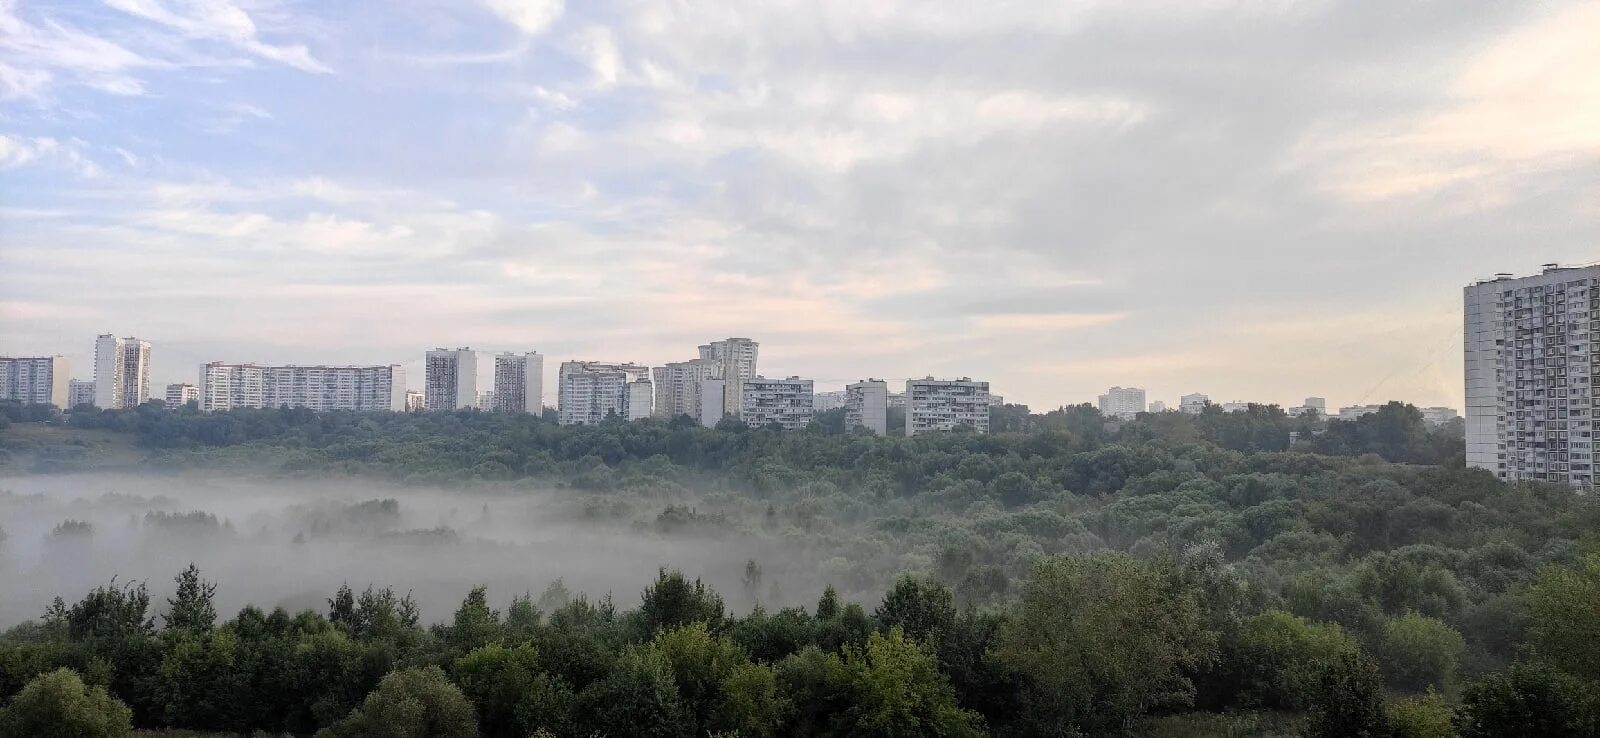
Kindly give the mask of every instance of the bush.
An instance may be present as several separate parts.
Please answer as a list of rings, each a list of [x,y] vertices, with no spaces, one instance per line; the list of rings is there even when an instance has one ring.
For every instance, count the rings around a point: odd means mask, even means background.
[[[131,735],[131,709],[98,686],[86,686],[77,673],[69,669],[62,668],[31,679],[6,708],[0,711],[0,735],[45,738],[111,738]]]

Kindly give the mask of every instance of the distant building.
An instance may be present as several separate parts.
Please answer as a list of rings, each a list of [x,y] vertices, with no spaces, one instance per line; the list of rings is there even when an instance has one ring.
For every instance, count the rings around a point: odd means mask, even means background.
[[[1150,402],[1148,412],[1155,413],[1161,413],[1166,411],[1167,407],[1163,401],[1156,400]]]
[[[119,338],[108,333],[97,337],[95,345],[95,405],[103,409],[124,409],[137,407],[150,399],[149,376],[151,343],[133,337]]]
[[[542,392],[543,382],[543,356],[533,351],[523,353],[500,353],[495,356],[493,402],[492,409],[500,412],[541,414],[543,410]]]
[[[477,402],[472,406],[479,410],[487,412],[495,410],[496,397],[494,390],[487,390],[478,393]]]
[[[201,365],[197,390],[201,409],[208,412],[244,408],[304,408],[316,411],[401,411],[405,409],[405,372],[400,365],[350,366],[236,364],[217,361]]]
[[[928,377],[923,379],[908,380],[906,384],[907,409],[905,419],[905,432],[907,436],[933,431],[947,431],[962,426],[968,426],[981,433],[989,432],[989,382],[972,380],[965,377],[954,380],[940,380]]]
[[[1208,395],[1201,393],[1193,393],[1180,396],[1180,412],[1190,414],[1200,414],[1209,402]]]
[[[697,419],[701,418],[701,392],[703,380],[721,378],[722,363],[710,358],[703,358],[680,362],[674,362],[652,369],[653,384],[655,393],[654,412],[657,417],[669,419],[684,415]]]
[[[751,339],[734,337],[699,346],[699,359],[717,362],[719,369],[718,377],[725,379],[747,379],[756,377],[759,343]]]
[[[651,417],[653,410],[654,391],[652,381],[647,378],[641,377],[629,382],[627,386],[626,418],[630,421]]]
[[[1419,409],[1424,421],[1430,425],[1435,426],[1441,426],[1460,417],[1455,409],[1447,407],[1427,407]]]
[[[68,386],[68,408],[75,408],[85,405],[93,405],[95,397],[95,383],[91,380],[85,380],[71,379]]]
[[[629,410],[630,400],[636,390],[629,387],[630,383],[642,380],[648,382],[649,368],[633,364],[590,361],[567,361],[560,365],[558,377],[558,402],[559,422],[564,425],[584,424],[595,425],[612,415],[625,419],[633,417]]]
[[[885,435],[887,431],[888,386],[886,381],[877,379],[867,379],[845,386],[845,427],[847,431],[859,427],[863,427],[880,436]]]
[[[1099,396],[1098,401],[1100,412],[1104,415],[1128,418],[1138,413],[1146,412],[1146,393],[1144,389],[1129,387],[1112,387],[1106,393]]]
[[[49,404],[61,409],[70,409],[70,373],[68,360],[63,356],[46,356],[42,357],[0,357],[0,400],[11,400],[26,404]]]
[[[1340,408],[1337,419],[1347,421],[1354,420],[1366,415],[1377,413],[1381,409],[1382,405],[1358,405],[1354,406],[1348,406]]]
[[[701,381],[699,395],[700,412],[698,417],[702,425],[706,427],[715,427],[728,413],[727,393],[729,381],[718,378],[709,378]]]
[[[796,377],[773,379],[759,376],[747,379],[725,380],[725,412],[734,416],[750,428],[760,428],[775,424],[786,430],[800,430],[810,424],[813,413],[813,380]]]
[[[166,385],[165,396],[165,408],[170,411],[175,411],[184,407],[191,401],[199,402],[199,389],[196,385],[185,383],[175,383]]]
[[[990,397],[990,403],[991,407],[999,407],[1004,405],[1005,401],[1003,396],[991,394]]]
[[[1252,403],[1244,401],[1239,401],[1226,402],[1221,404],[1222,412],[1229,413],[1243,412],[1247,411]]]
[[[404,410],[407,412],[422,412],[425,408],[425,396],[421,391],[406,390],[404,397]]]
[[[1285,412],[1289,415],[1295,417],[1306,415],[1313,413],[1320,417],[1326,417],[1326,399],[1319,397],[1307,397],[1301,405],[1289,408]]]
[[[821,412],[846,407],[847,401],[847,391],[842,389],[837,391],[820,392],[814,394],[814,411]]]
[[[474,407],[478,403],[476,353],[468,347],[453,349],[439,348],[427,351],[425,357],[425,377],[424,400],[426,408],[431,411],[463,409]]]
[[[893,409],[905,410],[907,406],[907,397],[904,392],[898,393],[891,392],[888,396],[887,401],[888,408]]]

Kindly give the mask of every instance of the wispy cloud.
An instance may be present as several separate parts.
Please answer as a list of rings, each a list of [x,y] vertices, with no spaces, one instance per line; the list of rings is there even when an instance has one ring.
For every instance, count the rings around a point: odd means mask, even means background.
[[[108,6],[155,23],[169,27],[192,37],[224,41],[254,56],[312,73],[331,73],[331,69],[313,57],[304,44],[275,45],[261,40],[255,23],[249,14],[228,0],[212,0],[168,3],[164,0],[103,0]]]

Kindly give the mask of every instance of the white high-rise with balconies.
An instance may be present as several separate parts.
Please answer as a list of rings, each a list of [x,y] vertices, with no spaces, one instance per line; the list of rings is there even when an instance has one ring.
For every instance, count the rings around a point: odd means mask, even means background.
[[[83,405],[93,405],[95,400],[95,384],[93,380],[70,379],[68,387],[68,408],[76,408]]]
[[[1541,480],[1588,488],[1595,486],[1595,398],[1600,392],[1600,265],[1570,268],[1548,263],[1539,275],[1517,278],[1505,273],[1464,287],[1464,348],[1466,415],[1466,463],[1487,470],[1504,480]]]
[[[612,415],[625,419],[630,418],[630,401],[637,389],[630,389],[630,384],[642,379],[648,384],[649,368],[635,364],[591,361],[567,361],[560,364],[558,378],[558,421],[564,425],[584,424],[595,425]]]
[[[946,431],[965,426],[981,433],[987,433],[989,428],[989,383],[964,377],[956,380],[944,380],[928,378],[907,380],[905,393],[906,399],[905,432],[907,436],[933,431]]]
[[[748,338],[733,337],[699,346],[699,358],[717,362],[720,367],[719,379],[749,379],[757,376],[757,362],[760,343]]]
[[[109,334],[103,334],[97,337],[95,345],[95,405],[103,409],[124,409],[137,407],[150,399],[149,376],[150,342],[131,337],[119,338]]]
[[[812,380],[792,376],[784,379],[771,379],[758,376],[753,378],[724,380],[725,412],[734,416],[750,428],[761,428],[775,425],[785,430],[799,430],[808,426],[814,413]]]
[[[468,347],[452,349],[440,348],[427,351],[425,357],[425,373],[424,402],[427,409],[431,411],[474,408],[478,402],[476,353]]]
[[[63,410],[70,409],[70,374],[68,360],[63,356],[47,356],[43,357],[0,357],[0,400],[11,400],[26,404],[49,404]]]
[[[1146,411],[1146,393],[1144,389],[1131,387],[1113,387],[1098,397],[1098,408],[1103,415],[1130,418],[1137,414]]]
[[[703,358],[680,362],[672,362],[652,370],[654,390],[654,412],[657,417],[669,419],[684,415],[699,419],[702,413],[701,400],[702,383],[708,379],[721,378],[721,363],[713,359]]]
[[[494,383],[494,409],[499,412],[540,414],[543,410],[542,396],[543,368],[543,356],[532,351],[524,353],[502,353],[495,356]]]
[[[197,390],[200,408],[208,412],[244,408],[304,408],[316,411],[405,411],[406,382],[403,368],[398,365],[352,366],[300,365],[265,365],[216,361],[201,365]]]
[[[888,386],[886,381],[877,379],[868,379],[846,385],[845,394],[845,427],[847,431],[860,427],[866,428],[876,435],[885,435],[887,431]]]

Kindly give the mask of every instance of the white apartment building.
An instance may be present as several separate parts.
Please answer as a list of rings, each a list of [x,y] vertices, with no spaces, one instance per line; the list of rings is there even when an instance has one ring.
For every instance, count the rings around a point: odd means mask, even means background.
[[[1343,421],[1352,421],[1364,416],[1376,413],[1381,409],[1382,405],[1357,405],[1353,406],[1347,406],[1340,408],[1337,418]]]
[[[68,408],[74,408],[84,405],[93,405],[95,400],[95,383],[91,380],[70,379],[68,387]]]
[[[1150,402],[1148,409],[1149,412],[1154,413],[1162,413],[1167,411],[1167,407],[1164,401],[1156,400]]]
[[[429,411],[462,409],[474,407],[478,401],[476,353],[466,346],[454,349],[438,348],[426,352],[424,399],[425,406]]]
[[[1542,480],[1584,487],[1594,487],[1595,397],[1600,391],[1600,278],[1600,264],[1571,268],[1547,263],[1540,274],[1519,278],[1504,274],[1464,287],[1464,349],[1466,404],[1466,463],[1487,470],[1506,480]]]
[[[1200,414],[1209,402],[1209,396],[1203,393],[1193,393],[1180,396],[1180,412],[1190,414]]]
[[[1130,418],[1135,415],[1146,411],[1146,393],[1144,389],[1129,387],[1112,387],[1106,393],[1099,396],[1098,401],[1099,410],[1103,415]]]
[[[1006,404],[1003,396],[994,394],[990,394],[990,403],[991,407],[1000,407]]]
[[[845,386],[845,427],[847,431],[860,427],[866,428],[876,435],[885,436],[887,429],[888,387],[886,380],[867,379]]]
[[[1432,407],[1418,408],[1423,418],[1424,422],[1432,426],[1441,426],[1460,417],[1458,413],[1454,408],[1436,406]]]
[[[757,376],[757,363],[759,343],[749,338],[733,337],[699,346],[699,358],[716,362],[720,367],[718,378],[729,379],[749,379]]]
[[[95,345],[95,405],[103,409],[123,409],[137,407],[150,399],[149,375],[150,343],[133,337],[118,338],[110,334],[103,334],[97,337]]]
[[[887,404],[890,409],[896,409],[905,410],[907,406],[907,395],[903,392],[898,393],[890,393],[888,397]]]
[[[406,390],[404,397],[404,403],[403,407],[405,412],[422,412],[425,408],[425,402],[424,395],[421,391]]]
[[[905,420],[905,434],[909,436],[932,431],[948,431],[964,425],[986,434],[989,428],[989,386],[987,381],[975,381],[965,377],[953,381],[928,378],[907,380],[905,394],[907,401]]]
[[[725,380],[725,412],[735,416],[748,427],[761,428],[776,424],[786,430],[800,430],[808,426],[814,413],[813,380],[790,376],[782,379],[757,378]]]
[[[70,409],[70,373],[68,360],[63,356],[47,356],[43,357],[0,357],[0,400],[11,400],[26,404],[50,404],[59,409]]]
[[[1245,401],[1237,401],[1226,402],[1221,404],[1221,410],[1226,413],[1230,413],[1243,412],[1247,411],[1252,403]]]
[[[1325,398],[1317,397],[1307,397],[1301,405],[1288,408],[1286,412],[1288,415],[1296,417],[1309,414],[1314,412],[1318,417],[1327,417]]]
[[[487,390],[479,393],[476,401],[473,407],[481,411],[489,412],[495,410],[496,398],[494,390]]]
[[[316,411],[404,411],[406,398],[404,369],[398,365],[352,366],[237,364],[215,361],[200,366],[198,390],[201,409],[208,412],[242,408],[305,408]]]
[[[533,351],[523,353],[501,353],[496,355],[494,369],[494,402],[493,409],[500,412],[541,414],[543,410],[543,356]]]
[[[702,384],[705,380],[721,378],[721,363],[708,357],[681,362],[671,362],[652,370],[654,390],[654,412],[657,417],[669,419],[684,415],[697,419],[702,416],[701,401]]]
[[[724,418],[728,411],[727,394],[729,381],[718,378],[704,379],[700,384],[700,413],[698,418],[704,427],[713,427]]]
[[[626,419],[630,421],[638,420],[650,417],[653,411],[654,389],[651,380],[646,378],[639,378],[627,383],[626,412]]]
[[[165,406],[168,411],[175,411],[182,408],[190,401],[199,401],[199,389],[196,385],[185,383],[174,383],[166,385],[165,396]]]
[[[847,390],[835,390],[837,391],[817,392],[813,394],[813,410],[818,413],[845,407],[847,403]]]
[[[649,368],[635,364],[588,361],[567,361],[560,364],[558,378],[558,402],[559,422],[564,425],[585,424],[598,424],[611,414],[624,419],[630,417],[629,407],[632,392],[628,384],[640,380],[648,380]]]

